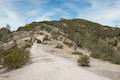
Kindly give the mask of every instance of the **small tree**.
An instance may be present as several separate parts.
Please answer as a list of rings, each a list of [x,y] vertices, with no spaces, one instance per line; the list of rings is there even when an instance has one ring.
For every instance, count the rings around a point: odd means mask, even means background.
[[[11,28],[9,24],[7,24],[6,27],[6,29],[10,30]]]

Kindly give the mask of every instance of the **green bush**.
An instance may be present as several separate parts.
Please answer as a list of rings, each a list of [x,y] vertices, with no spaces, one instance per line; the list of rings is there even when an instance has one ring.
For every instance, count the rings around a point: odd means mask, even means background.
[[[3,66],[7,68],[8,69],[15,69],[21,67],[27,63],[28,61],[29,63],[30,58],[30,54],[26,51],[23,49],[18,48],[17,46],[14,46],[1,54],[3,54]]]
[[[23,47],[24,49],[29,48],[31,47],[33,43],[32,44],[32,40],[25,40],[25,45]]]
[[[36,39],[37,41],[37,43],[42,43],[41,40]]]
[[[76,52],[72,52],[72,54],[77,55],[83,55],[83,53],[75,51]]]
[[[78,61],[77,60],[78,64],[78,65],[83,66],[89,66],[90,60],[89,62],[89,57],[86,55],[80,55]]]
[[[0,49],[0,64],[2,64],[2,54],[4,50],[2,49]]]
[[[105,43],[103,44],[102,42],[100,46],[100,44],[96,44],[93,48],[92,50],[91,48],[92,52],[90,56],[91,56],[91,57],[100,59],[105,61],[109,61],[116,64],[120,64],[120,56],[119,52],[118,52],[113,48],[114,47],[110,45]]]

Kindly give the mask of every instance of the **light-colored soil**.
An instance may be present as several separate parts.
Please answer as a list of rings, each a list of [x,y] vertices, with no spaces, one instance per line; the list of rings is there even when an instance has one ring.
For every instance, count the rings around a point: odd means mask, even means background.
[[[103,61],[96,59],[91,59],[91,67],[90,68],[86,68],[87,70],[92,71],[98,74],[99,75],[108,77],[114,80],[120,80],[120,65],[113,64],[109,62],[105,61]]]
[[[9,72],[3,73],[0,74],[0,80],[110,80],[110,79],[96,75],[95,73],[88,71],[78,66],[77,66],[75,62],[67,58],[62,57],[54,55],[51,54],[45,51],[44,52],[43,45],[34,43],[31,49],[32,56],[31,54],[32,59],[32,63],[30,65],[26,65],[25,67],[15,70]],[[0,73],[2,71],[1,69]],[[59,49],[58,52],[60,51]]]
[[[90,58],[90,67],[81,67],[89,71],[91,71],[101,76],[111,78],[109,79],[116,80],[120,80],[120,65],[113,64],[107,61],[103,61],[98,59]],[[42,49],[50,53],[51,54],[58,56],[61,56],[66,58],[75,62],[78,62],[76,61],[78,57],[78,55],[72,55],[71,53],[74,51],[73,48],[70,48],[67,46],[65,44],[63,49],[57,49],[53,47],[55,47],[54,44],[52,45],[42,45]],[[84,49],[78,49],[77,51],[81,52],[88,55],[89,54],[91,53]],[[77,64],[78,63],[74,64],[77,65]]]

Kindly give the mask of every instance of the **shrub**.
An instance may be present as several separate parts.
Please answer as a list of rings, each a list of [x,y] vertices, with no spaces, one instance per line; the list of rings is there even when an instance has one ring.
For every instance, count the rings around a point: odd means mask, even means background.
[[[110,61],[111,63],[120,64],[120,56],[119,52],[118,52],[113,48],[114,47],[110,45],[105,43],[103,45],[103,42],[100,46],[100,44],[96,44],[96,47],[95,45],[93,50],[92,48],[92,52],[90,56],[94,58],[96,58],[106,61]]]
[[[42,43],[40,39],[39,41],[37,38],[37,43]]]
[[[3,56],[3,66],[7,68],[8,69],[15,69],[21,67],[27,63],[30,59],[30,56],[28,52],[23,49],[18,48],[17,46],[14,46],[12,47],[6,51],[1,54],[5,54]]]
[[[0,49],[0,66],[2,63],[2,54],[4,50],[2,49]]]
[[[50,39],[48,35],[45,35],[43,39],[43,42],[47,44],[48,41],[50,41]]]
[[[72,52],[72,54],[77,55],[84,55],[80,52],[74,51],[76,52]]]
[[[89,62],[89,57],[86,55],[80,55],[78,61],[77,60],[78,64],[78,65],[85,66],[89,66],[90,60]]]
[[[63,39],[63,37],[60,37],[60,41],[64,40]]]
[[[61,44],[57,44],[55,48],[63,49],[63,45]]]
[[[32,44],[32,39],[28,40],[25,40],[25,45],[23,47],[24,49],[29,48],[31,47],[33,43]]]

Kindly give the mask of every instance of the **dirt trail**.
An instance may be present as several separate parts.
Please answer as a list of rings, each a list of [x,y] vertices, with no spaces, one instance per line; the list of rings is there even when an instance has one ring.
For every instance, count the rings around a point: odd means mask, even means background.
[[[99,76],[89,71],[85,70],[80,67],[76,65],[75,64],[74,62],[69,60],[65,58],[60,57],[53,55],[50,54],[41,49],[41,45],[34,43],[31,49],[32,64],[26,66],[20,69],[19,69],[9,72],[2,74],[0,74],[0,80],[110,80],[110,79]]]

